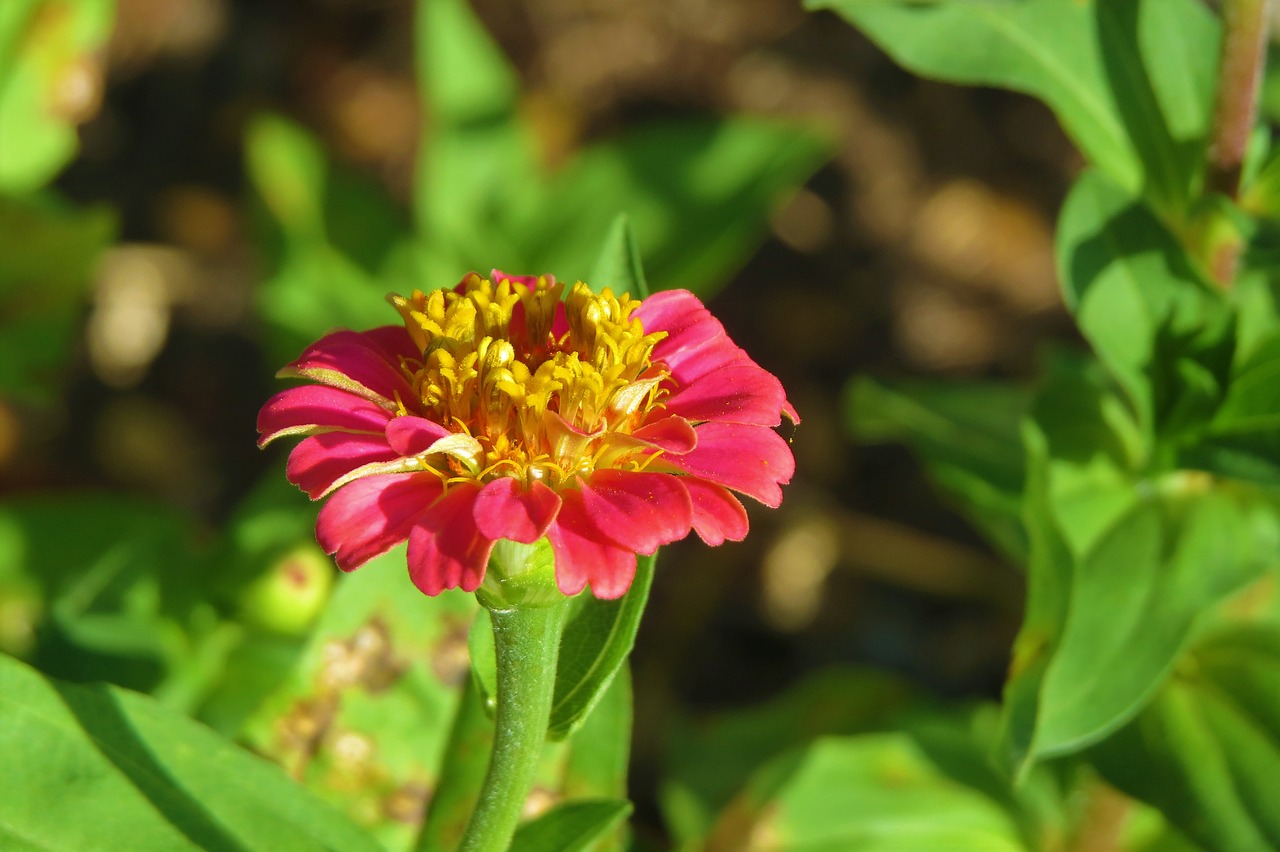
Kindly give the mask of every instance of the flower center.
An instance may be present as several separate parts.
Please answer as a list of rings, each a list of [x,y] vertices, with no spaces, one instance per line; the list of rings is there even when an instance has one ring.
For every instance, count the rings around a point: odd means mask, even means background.
[[[399,414],[421,414],[462,437],[443,440],[444,448],[424,454],[420,462],[448,478],[486,481],[502,476],[544,480],[553,486],[600,467],[643,467],[660,452],[630,436],[660,404],[667,369],[651,360],[653,347],[666,333],[645,333],[640,321],[630,316],[641,302],[606,290],[597,295],[579,281],[561,302],[562,284],[545,275],[528,284],[513,279],[488,280],[471,273],[458,289],[390,296],[422,358],[403,360],[402,366],[417,396],[416,405],[399,400]]]

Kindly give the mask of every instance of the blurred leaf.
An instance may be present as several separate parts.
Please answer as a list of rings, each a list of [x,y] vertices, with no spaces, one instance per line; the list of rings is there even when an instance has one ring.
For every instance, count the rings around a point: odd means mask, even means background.
[[[456,711],[434,789],[416,848],[422,852],[429,850],[443,852],[457,848],[477,802],[492,748],[494,725],[482,706],[483,700],[476,683],[468,681],[464,686],[462,696]],[[479,613],[488,614],[482,607]]]
[[[1280,486],[1280,332],[1255,346],[1253,354],[1232,377],[1225,399],[1209,425],[1207,434],[1183,454],[1184,462],[1219,474],[1272,486]]]
[[[1221,631],[1203,639],[1179,666],[1178,671],[1138,718],[1090,751],[1090,757],[1110,782],[1129,794],[1158,806],[1167,818],[1208,850],[1260,850],[1280,847],[1280,801],[1275,794],[1275,779],[1280,776],[1280,631],[1273,625]]]
[[[278,769],[228,743],[197,724],[144,697],[106,686],[77,686],[47,679],[15,660],[0,656],[0,757],[7,768],[0,783],[0,845],[40,849],[143,848],[231,850],[251,849],[379,849],[374,841],[346,819],[295,785]],[[62,806],[72,794],[76,807]]]
[[[302,127],[278,115],[264,114],[256,119],[247,136],[246,158],[256,191],[271,215],[260,236],[268,247],[275,241],[272,273],[259,292],[258,306],[272,333],[270,357],[279,364],[292,359],[319,336],[337,328],[364,329],[393,322],[396,316],[385,300],[388,290],[418,287],[410,272],[392,273],[405,263],[407,235],[403,217],[381,190],[330,164],[318,140]]]
[[[513,838],[511,848],[526,852],[577,852],[598,848],[593,845],[620,824],[633,810],[629,801],[597,799],[566,802],[558,805],[535,819],[520,826]]]
[[[744,790],[721,817],[708,845],[714,848],[744,848],[749,838],[767,837],[775,849],[875,850],[940,849],[1025,850],[1014,818],[980,792],[947,776],[906,732],[823,738],[774,760],[752,776]]]
[[[765,232],[769,212],[782,194],[802,184],[830,155],[830,142],[819,134],[795,125],[733,117],[722,121],[688,121],[646,127],[590,147],[548,181],[543,192],[516,198],[525,202],[512,217],[511,229],[527,252],[530,269],[551,269],[568,281],[588,274],[617,214],[626,211],[652,289],[686,288],[708,297],[746,260]]]
[[[48,398],[58,385],[53,379],[71,353],[72,336],[98,258],[114,239],[116,228],[114,216],[104,209],[75,209],[49,193],[22,199],[0,198],[0,288],[0,394],[38,400]]]
[[[808,8],[832,8],[864,32],[898,62],[915,73],[955,83],[1003,87],[1031,95],[1047,103],[1088,159],[1131,193],[1144,192],[1162,210],[1176,215],[1184,208],[1201,167],[1201,156],[1210,114],[1219,35],[1215,18],[1196,0],[1082,0],[1076,3],[1059,0],[939,0],[925,4],[906,0],[807,0]]]
[[[517,79],[506,59],[475,16],[466,0],[418,0],[416,11],[416,51],[418,81],[434,132],[447,132],[470,125],[481,125],[504,120],[514,112],[517,93]]]
[[[1090,171],[1078,180],[1063,208],[1058,228],[1058,263],[1066,302],[1098,355],[1126,393],[1144,429],[1153,435],[1173,435],[1205,424],[1218,404],[1232,359],[1234,319],[1225,300],[1194,271],[1183,248],[1150,211],[1101,174]]]
[[[596,705],[570,739],[561,792],[565,798],[626,798],[632,727],[632,692],[630,670],[625,664],[606,689]]]
[[[181,513],[154,503],[104,494],[62,495],[0,503],[0,526],[4,526],[8,559],[0,559],[0,586],[12,584],[38,590],[40,607],[30,614],[37,628],[31,660],[45,672],[71,680],[96,680],[108,675],[116,684],[151,690],[190,661],[197,635],[217,629],[214,613],[201,600],[202,556],[194,549],[192,521]]]
[[[845,400],[846,424],[855,437],[864,443],[902,441],[912,448],[935,480],[1003,551],[1019,562],[1025,558],[1027,545],[1021,519],[1024,466],[1018,427],[1030,404],[1030,390],[1005,384],[909,381],[891,383],[867,377],[856,377],[847,387]]]
[[[660,799],[669,828],[679,842],[706,835],[717,812],[726,805],[748,776],[769,760],[792,748],[824,735],[853,733],[885,728],[912,697],[905,684],[885,674],[869,671],[833,670],[812,675],[778,697],[762,705],[715,716],[695,722],[679,722],[672,726]]]
[[[435,787],[461,685],[467,679],[466,632],[476,608],[473,596],[453,592],[429,599],[411,586],[402,546],[341,579],[291,678],[256,711],[241,734],[256,750],[279,761],[308,787],[370,828],[388,847],[407,847],[425,792]]]
[[[4,127],[4,144],[0,146],[0,192],[19,194],[33,191],[48,183],[75,154],[78,144],[76,125],[96,111],[103,86],[103,53],[116,10],[114,0],[9,0],[0,6],[0,127]]]
[[[256,118],[248,129],[246,139],[246,162],[250,176],[274,217],[291,240],[306,241],[324,241],[325,232],[323,211],[327,165],[325,155],[317,140],[295,123],[274,114],[265,114]]]
[[[627,214],[620,214],[615,220],[601,249],[592,271],[586,281],[596,290],[610,288],[616,293],[629,293],[636,298],[647,298],[650,293],[641,262],[641,258]]]
[[[569,800],[605,798],[619,800],[627,800],[627,782],[630,765],[633,712],[633,697],[629,667],[624,665],[580,727],[571,737],[564,767],[560,792],[562,797]],[[596,852],[619,852],[627,847],[625,825],[619,824],[609,837],[600,837],[592,848]]]
[[[548,735],[552,740],[561,740],[575,731],[595,706],[625,663],[632,649],[653,579],[656,555],[638,556],[636,574],[626,594],[616,600],[601,600],[589,594],[574,598],[562,637]]]

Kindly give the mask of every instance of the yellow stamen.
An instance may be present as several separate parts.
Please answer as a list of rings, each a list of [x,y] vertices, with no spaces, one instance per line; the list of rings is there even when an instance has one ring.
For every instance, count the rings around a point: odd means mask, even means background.
[[[626,438],[661,407],[667,370],[652,361],[652,350],[666,332],[646,334],[639,320],[631,317],[640,303],[626,295],[616,296],[607,289],[598,295],[579,281],[560,302],[563,284],[542,276],[531,286],[507,279],[495,283],[473,274],[465,279],[459,290],[415,291],[408,297],[389,295],[422,359],[402,359],[401,367],[418,397],[418,407],[397,399],[396,414],[419,413],[455,431],[418,460],[447,482],[483,482],[503,476],[546,482],[554,487],[600,466],[643,471],[660,453]],[[557,315],[562,305],[564,316],[557,334]]]

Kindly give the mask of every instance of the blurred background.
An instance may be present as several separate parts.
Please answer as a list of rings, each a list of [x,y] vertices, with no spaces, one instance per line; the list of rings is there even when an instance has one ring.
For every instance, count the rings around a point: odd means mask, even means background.
[[[904,447],[855,445],[846,386],[854,376],[1032,378],[1040,346],[1073,333],[1061,310],[1052,263],[1052,220],[1080,161],[1046,108],[1018,95],[925,82],[902,71],[848,25],[789,0],[687,0],[678,4],[601,0],[474,0],[474,12],[515,71],[514,113],[550,186],[585,156],[606,159],[635,135],[653,175],[688,158],[699,133],[673,129],[742,115],[795,138],[759,155],[763,178],[744,197],[753,217],[728,225],[691,207],[692,229],[660,203],[637,227],[643,252],[666,227],[711,245],[730,227],[739,236],[711,262],[680,262],[706,246],[644,255],[651,286],[695,286],[738,343],[781,379],[804,420],[792,437],[799,468],[780,511],[753,511],[749,540],[712,549],[694,539],[664,550],[633,660],[637,706],[633,787],[643,821],[656,822],[654,799],[671,719],[753,704],[830,665],[872,666],[942,698],[996,698],[1020,617],[1023,579],[945,504]],[[88,541],[133,550],[123,531],[162,505],[168,527],[148,540],[164,557],[171,535],[203,554],[225,552],[222,536],[264,488],[296,513],[315,512],[300,492],[276,486],[286,448],[255,449],[255,412],[278,387],[271,374],[302,345],[311,278],[350,264],[366,307],[348,323],[359,328],[393,319],[383,292],[453,285],[473,260],[482,272],[511,258],[555,261],[555,251],[511,253],[499,238],[489,262],[483,245],[413,265],[400,262],[393,238],[418,220],[452,216],[448,199],[422,203],[415,162],[456,96],[486,74],[462,47],[446,66],[439,114],[419,96],[413,3],[405,0],[118,0],[114,25],[99,46],[61,53],[41,95],[46,110],[79,138],[48,188],[19,187],[0,201],[0,353],[10,357],[0,398],[0,495],[12,508],[0,520],[0,648],[58,675],[153,689],[159,675],[138,649],[150,639],[78,634],[75,598],[97,594],[93,571],[55,589],[33,569]],[[326,174],[325,231],[344,259],[310,253],[289,168],[315,154]],[[556,209],[542,242],[630,198],[603,187],[596,207],[577,212],[564,192],[530,200],[513,184],[511,206]],[[43,3],[39,44],[79,39],[73,3]],[[106,494],[121,514],[80,525],[63,507]],[[0,146],[13,145],[20,131],[0,92]],[[507,268],[511,272],[584,276],[586,268]],[[264,570],[260,564],[228,571],[243,586]],[[120,610],[150,606],[126,588]],[[202,576],[231,601],[227,577]],[[216,556],[200,570],[223,571]]]

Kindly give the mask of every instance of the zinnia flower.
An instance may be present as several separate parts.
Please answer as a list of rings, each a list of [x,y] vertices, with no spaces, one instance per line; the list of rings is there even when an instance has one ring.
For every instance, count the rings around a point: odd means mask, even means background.
[[[471,273],[454,289],[389,297],[404,325],[330,333],[278,374],[316,382],[282,391],[266,403],[259,415],[260,446],[283,436],[306,435],[290,454],[286,476],[315,499],[328,498],[317,519],[317,540],[343,570],[351,570],[407,539],[410,576],[429,596],[450,588],[478,589],[497,539],[530,544],[546,536],[554,554],[556,582],[563,594],[577,594],[588,584],[601,599],[621,596],[633,579],[637,553],[647,554],[694,531],[710,546],[745,537],[747,514],[733,491],[775,508],[795,467],[790,447],[774,430],[784,413],[798,421],[777,379],[748,358],[691,292],[663,291],[640,301],[574,284],[564,300],[554,276],[514,277],[494,271],[491,281]]]

